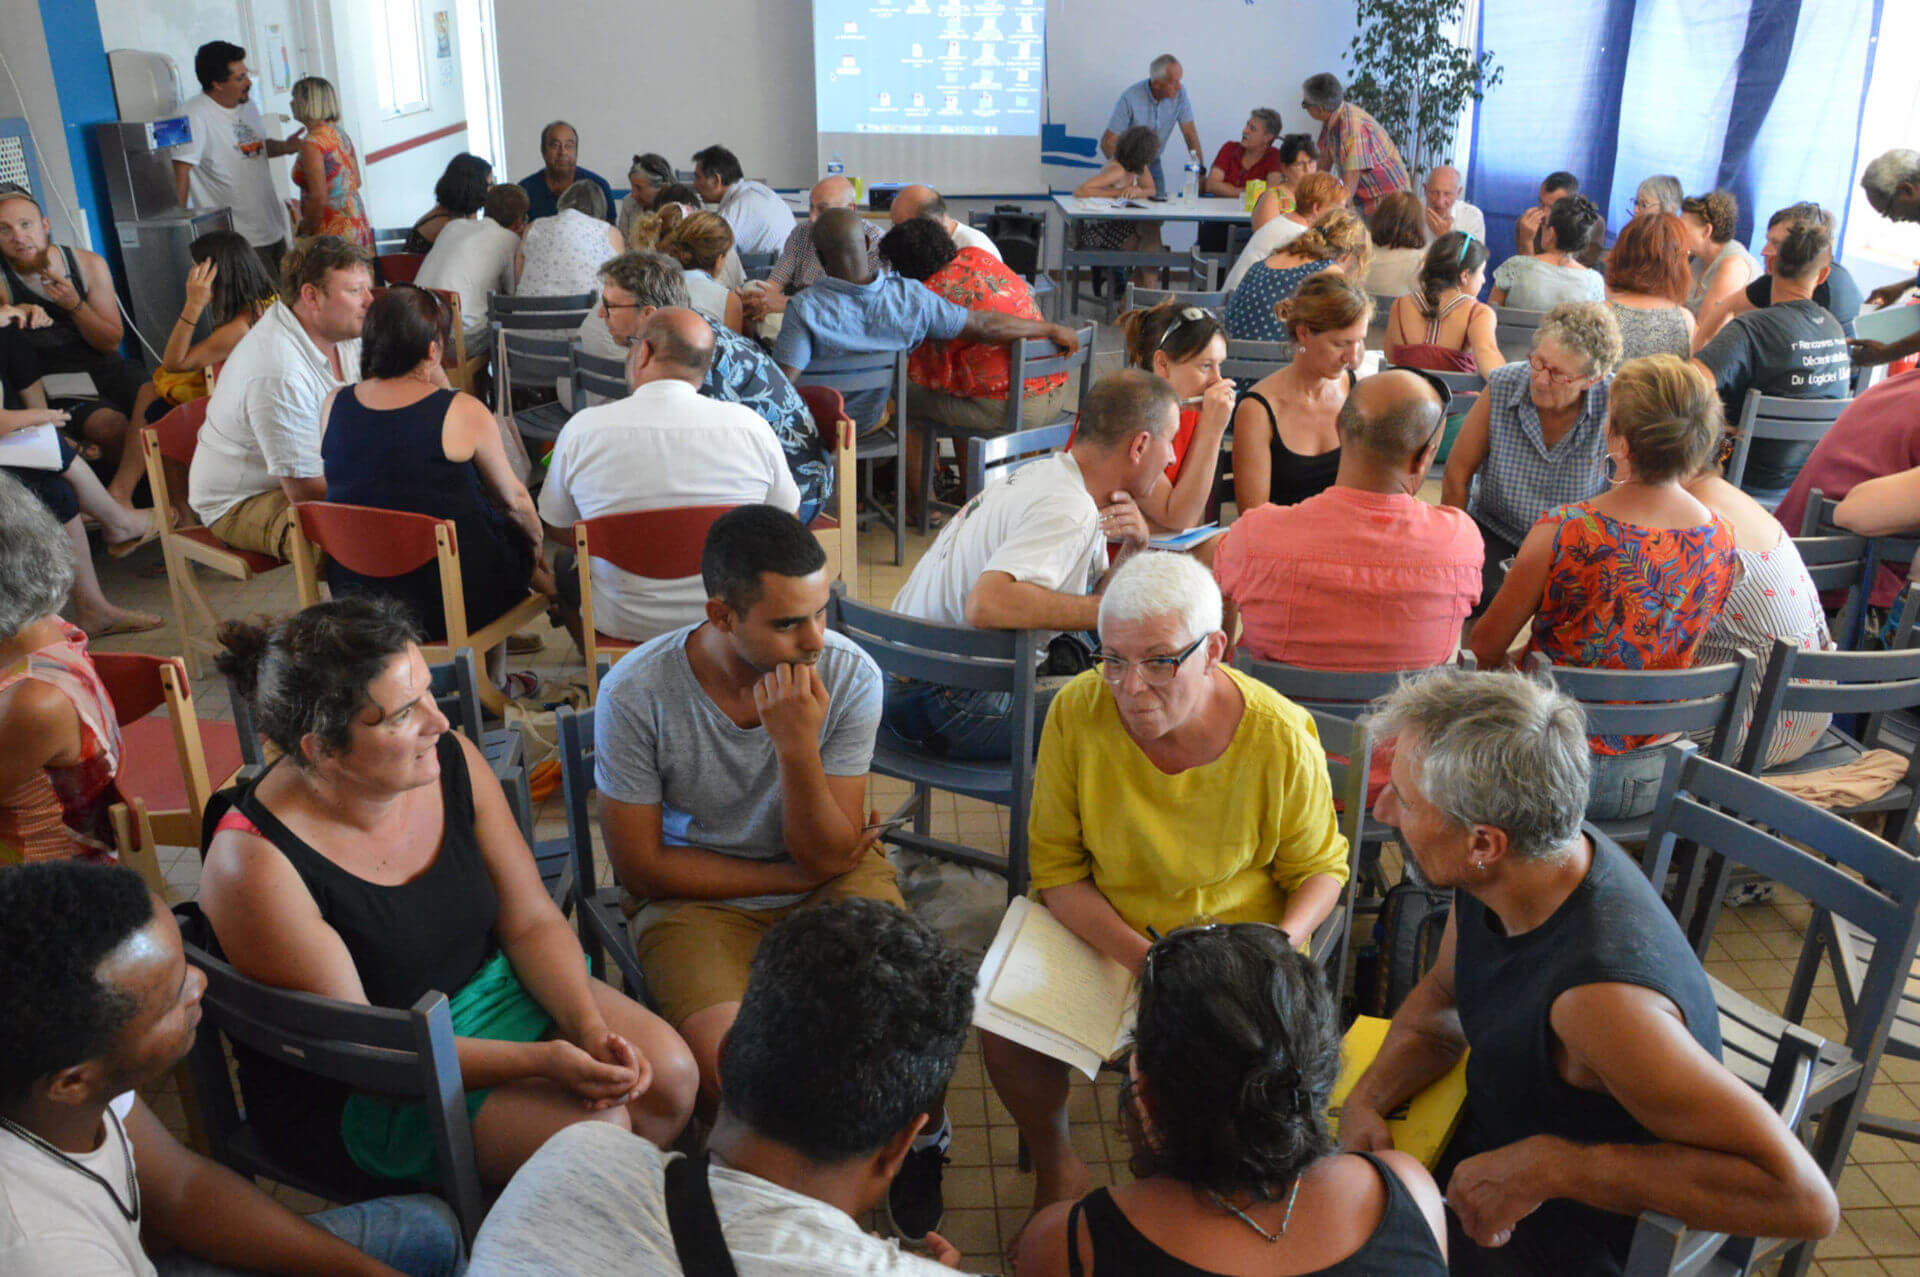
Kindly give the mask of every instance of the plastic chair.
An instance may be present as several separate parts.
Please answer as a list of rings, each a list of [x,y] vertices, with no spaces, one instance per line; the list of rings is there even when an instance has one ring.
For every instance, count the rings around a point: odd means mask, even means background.
[[[1862,581],[1864,598],[1859,626],[1864,627],[1866,610],[1874,606],[1873,597],[1877,593],[1884,597],[1897,591],[1900,583],[1898,568],[1911,563],[1920,552],[1920,537],[1889,535],[1870,539],[1871,561],[1864,566]],[[1817,487],[1809,491],[1800,531],[1802,537],[1841,535],[1853,535],[1837,524],[1835,517],[1838,500],[1827,496]],[[1842,645],[1855,648],[1866,646],[1866,641],[1857,628],[1854,642]]]
[[[797,379],[797,387],[818,386],[834,389],[845,399],[857,391],[887,390],[892,399],[891,421],[856,436],[857,461],[870,463],[889,458],[896,459],[893,514],[889,516],[874,490],[873,464],[868,464],[863,495],[873,516],[888,524],[894,532],[894,565],[904,565],[906,483],[900,443],[902,423],[909,420],[907,363],[908,350],[813,360]]]
[[[1128,284],[1125,295],[1126,310],[1148,308],[1170,301],[1182,306],[1192,306],[1213,312],[1218,317],[1222,317],[1230,294],[1226,291],[1190,291],[1154,289]]]
[[[1042,707],[1036,690],[1036,664],[1042,636],[1035,631],[1001,631],[948,626],[854,602],[836,585],[829,606],[830,627],[862,647],[886,675],[929,682],[965,690],[1008,693],[1012,696],[1013,739],[1008,761],[957,761],[927,752],[883,726],[878,729],[871,771],[910,782],[914,791],[895,815],[913,814],[912,829],[896,831],[888,840],[925,855],[998,873],[1008,881],[1009,898],[1027,891],[1028,816]],[[938,789],[1009,807],[1008,854],[1003,857],[930,836],[931,792]]]
[[[1349,845],[1348,880],[1343,884],[1334,909],[1312,935],[1308,955],[1326,973],[1338,999],[1347,989],[1347,970],[1357,897],[1363,830],[1368,818],[1367,789],[1373,758],[1373,743],[1365,723],[1315,709],[1311,711],[1325,757],[1342,833]]]
[[[1823,535],[1794,538],[1794,544],[1808,570],[1809,577],[1822,596],[1843,592],[1845,599],[1838,611],[1832,629],[1842,650],[1860,650],[1866,603],[1874,568],[1873,544],[1869,539],[1854,535]]]
[[[713,523],[736,506],[713,506],[667,508],[602,515],[574,523],[574,540],[581,597],[581,627],[590,701],[597,696],[600,656],[625,653],[643,642],[602,633],[595,626],[591,560],[597,557],[630,574],[652,580],[667,581],[699,575],[706,536]]]
[[[199,847],[202,814],[215,787],[211,776],[228,777],[240,767],[240,744],[231,723],[202,724],[196,714],[183,660],[137,653],[94,652],[91,660],[112,702],[122,737],[121,764],[113,785],[121,799],[108,809],[120,861],[134,867],[162,899],[171,895],[156,853],[160,846]],[[168,712],[164,718],[150,716],[163,704]]]
[[[378,276],[383,283],[388,285],[414,282],[426,254],[403,252],[391,252],[376,255],[375,265]]]
[[[1731,1238],[1726,1234],[1688,1229],[1679,1219],[1657,1212],[1641,1212],[1621,1277],[1693,1277],[1697,1274],[1739,1274],[1747,1272],[1755,1238]],[[1797,1127],[1805,1108],[1813,1073],[1825,1043],[1794,1024],[1783,1026],[1773,1064],[1761,1092],[1789,1130]]]
[[[1223,376],[1250,384],[1286,366],[1293,358],[1292,343],[1287,341],[1264,342],[1245,339],[1228,339],[1227,344],[1227,356],[1219,368]]]
[[[855,437],[857,425],[846,415],[840,393],[826,386],[804,386],[797,389],[814,422],[822,449],[834,458],[836,513],[829,515],[823,507],[809,526],[828,551],[830,575],[844,583],[849,597],[858,598],[858,538]]]
[[[767,251],[755,253],[742,252],[738,254],[741,266],[750,279],[755,278],[765,279],[778,260],[778,252]],[[755,271],[763,272],[756,276]]]
[[[1729,766],[1736,762],[1735,750],[1757,670],[1757,660],[1744,653],[1738,661],[1674,670],[1622,670],[1553,665],[1543,654],[1535,653],[1528,663],[1528,672],[1549,676],[1557,687],[1582,705],[1590,736],[1655,736],[1712,732],[1705,756]],[[1623,844],[1644,842],[1651,815],[1591,822],[1611,838]],[[1753,730],[1758,731],[1759,717],[1756,712]]]
[[[1523,310],[1504,306],[1495,306],[1496,342],[1503,356],[1510,361],[1522,361],[1529,358],[1534,339],[1541,322],[1547,312]]]
[[[603,400],[614,401],[626,398],[631,392],[627,379],[627,361],[624,357],[603,355],[585,350],[577,341],[571,348],[571,364],[568,375],[571,394],[571,412],[577,413],[589,407],[589,395],[599,395]]]
[[[342,1178],[284,1162],[269,1150],[236,1101],[233,1078],[222,1039],[251,1048],[287,1066],[373,1094],[424,1101],[430,1115],[440,1184],[428,1187],[449,1201],[470,1245],[485,1211],[447,997],[431,990],[405,1011],[357,1005],[260,984],[243,976],[213,953],[211,929],[195,904],[176,905],[188,961],[205,973],[208,984],[202,1003],[204,1020],[188,1058],[194,1101],[207,1137],[209,1156],[244,1176],[273,1180],[330,1201],[351,1202],[395,1191],[395,1185],[366,1176]]]
[[[588,800],[595,787],[595,710],[562,706],[555,712],[562,777],[562,793],[567,822],[567,847],[572,860],[574,882],[581,884],[575,896],[575,922],[582,950],[587,954],[593,975],[605,979],[606,956],[612,956],[626,994],[645,1005],[647,1001],[645,980],[620,907],[620,887],[599,885]]]
[[[1725,479],[1737,487],[1743,486],[1744,472],[1752,445],[1756,439],[1792,442],[1815,443],[1825,434],[1835,420],[1851,403],[1850,399],[1813,400],[1764,395],[1756,389],[1747,391],[1734,432],[1734,451],[1725,471]]]
[[[200,652],[214,653],[220,647],[210,634],[222,618],[213,609],[192,573],[195,563],[242,582],[286,564],[272,555],[231,547],[204,526],[173,528],[171,518],[159,517],[161,543],[175,623],[189,671],[196,677],[201,673]],[[197,435],[205,417],[210,396],[173,408],[154,425],[141,429],[141,441],[155,509],[164,512],[177,508],[168,480],[169,463],[184,472],[191,464],[197,445]],[[196,633],[191,622],[196,622],[206,633]]]
[[[1032,423],[1039,428],[1065,420],[1076,420],[1093,382],[1091,370],[1097,331],[1096,325],[1086,325],[1076,332],[1081,348],[1071,356],[1046,339],[1028,339],[1012,344],[1009,350],[1009,390],[1005,405],[1003,433],[1016,433],[1022,428],[1023,388],[1029,379],[1079,372],[1078,398],[1074,409],[1053,421]],[[931,531],[932,490],[939,439],[973,438],[983,432],[920,418],[910,426],[922,435],[920,478],[921,503],[919,532],[924,536]]]
[[[401,251],[401,247],[412,236],[412,226],[402,227],[373,228],[374,247],[376,254],[389,254]]]
[[[1158,269],[1164,272],[1186,272],[1190,282],[1187,295],[1208,293],[1213,289],[1215,262],[1201,254],[1197,247],[1188,250],[1154,252],[1119,250],[1096,250],[1068,247],[1063,253],[1062,264],[1067,276],[1064,303],[1071,313],[1078,314],[1082,299],[1080,272],[1084,269],[1125,271],[1143,269]],[[1154,295],[1160,290],[1141,290]],[[1224,294],[1217,305],[1224,306]]]
[[[969,438],[963,500],[970,500],[984,489],[988,481],[1003,472],[1007,473],[1062,449],[1071,441],[1074,423],[1060,423],[994,436],[977,436]]]
[[[481,660],[518,630],[547,614],[547,596],[529,592],[506,612],[477,631],[469,631],[455,522],[423,514],[328,502],[297,502],[294,562],[302,608],[320,602],[320,554],[359,575],[380,578],[397,578],[434,562],[438,565],[444,618],[444,635],[420,644],[429,659],[448,659],[460,647],[471,647]],[[496,715],[505,708],[505,693],[483,678],[478,691],[483,705]]]
[[[514,391],[545,396],[556,392],[557,382],[571,371],[571,347],[597,299],[594,293],[542,296],[524,296],[489,293],[488,322],[493,334],[499,402],[511,409]],[[510,412],[523,436],[544,440],[554,440],[572,412],[568,404],[557,399]]]
[[[1805,1115],[1815,1125],[1811,1151],[1823,1174],[1837,1183],[1863,1116],[1920,938],[1920,860],[1837,816],[1778,791],[1766,783],[1700,756],[1688,746],[1671,746],[1643,861],[1654,884],[1664,883],[1671,863],[1712,855],[1778,882],[1805,899],[1814,912],[1780,1016],[1716,982],[1725,1064],[1752,1085],[1763,1086],[1787,1026],[1802,1023],[1811,1003],[1820,957],[1820,932],[1824,914],[1872,939],[1872,955],[1862,968],[1844,1042],[1823,1046],[1811,1080]],[[1756,1267],[1786,1250],[1780,1273],[1804,1275],[1812,1260],[1812,1243],[1761,1242],[1750,1259]],[[1713,933],[1688,928],[1698,953],[1706,953]],[[1686,901],[1677,902],[1685,919]]]

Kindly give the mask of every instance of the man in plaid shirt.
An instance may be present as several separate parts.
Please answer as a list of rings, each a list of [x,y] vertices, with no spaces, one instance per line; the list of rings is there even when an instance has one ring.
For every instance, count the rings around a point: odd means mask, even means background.
[[[1393,140],[1372,116],[1358,106],[1345,101],[1344,90],[1336,76],[1321,72],[1304,81],[1302,106],[1312,118],[1322,124],[1317,147],[1322,170],[1341,177],[1349,197],[1363,217],[1370,216],[1378,200],[1392,192],[1412,189],[1407,169]]]

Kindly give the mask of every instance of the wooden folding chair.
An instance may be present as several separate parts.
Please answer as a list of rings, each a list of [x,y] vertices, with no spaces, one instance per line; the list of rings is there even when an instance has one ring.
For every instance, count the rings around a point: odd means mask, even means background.
[[[858,598],[858,570],[857,475],[855,451],[856,423],[845,414],[842,396],[838,391],[826,386],[805,386],[797,388],[813,419],[823,449],[834,457],[836,513],[828,514],[824,506],[810,525],[828,553],[830,575],[845,583],[848,598]]]
[[[218,645],[210,634],[220,621],[192,574],[195,563],[243,582],[283,565],[285,561],[268,554],[231,547],[202,525],[176,529],[165,513],[157,519],[175,622],[189,672],[197,677],[201,671],[198,653],[218,651]],[[169,463],[183,471],[190,467],[211,396],[175,407],[152,426],[141,429],[142,448],[155,508],[164,513],[176,508],[167,473]],[[207,634],[196,634],[189,621],[196,621]]]
[[[294,562],[301,606],[311,606],[321,600],[320,554],[361,575],[379,578],[397,577],[437,562],[445,622],[443,635],[430,637],[420,648],[428,660],[448,660],[460,647],[472,647],[479,660],[521,628],[547,613],[548,598],[533,592],[479,631],[468,630],[456,528],[453,521],[423,514],[325,502],[303,502],[296,505]],[[493,713],[501,713],[507,698],[488,678],[480,678],[478,690],[483,704]]]
[[[388,285],[414,282],[426,254],[402,252],[393,252],[377,255],[375,263],[382,283]]]
[[[630,574],[652,580],[667,581],[699,574],[705,540],[711,525],[735,506],[701,506],[669,508],[604,515],[575,522],[574,535],[581,600],[581,625],[589,698],[597,699],[600,657],[619,655],[641,643],[599,632],[595,623],[591,563],[597,557]]]

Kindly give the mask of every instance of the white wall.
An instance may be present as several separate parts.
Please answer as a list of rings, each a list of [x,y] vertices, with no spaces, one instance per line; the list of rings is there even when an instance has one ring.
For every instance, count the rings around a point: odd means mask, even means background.
[[[55,242],[93,246],[83,220],[68,217],[65,207],[75,200],[73,173],[38,4],[33,0],[0,0],[0,30],[5,32],[0,51],[12,79],[0,74],[0,117],[27,117],[41,149],[35,156],[42,185],[51,187],[58,197],[44,200]]]
[[[465,147],[464,130],[369,164],[366,157],[382,149],[464,121],[457,22],[453,22],[454,0],[424,0],[430,110],[389,119],[379,116],[369,33],[373,26],[372,0],[96,0],[105,48],[140,48],[170,55],[179,67],[184,98],[200,91],[193,73],[193,52],[207,40],[226,39],[245,47],[254,80],[254,100],[265,115],[288,114],[291,82],[311,73],[334,81],[342,99],[342,124],[362,158],[363,191],[374,226],[407,225],[432,205],[432,186],[449,159]],[[277,91],[267,29],[279,25],[291,65]],[[448,13],[452,44],[450,58],[437,58],[433,14],[443,10]],[[290,194],[291,158],[270,161],[281,194]],[[269,119],[269,129],[281,134],[296,126]],[[34,8],[30,0],[2,0],[7,4]]]
[[[678,168],[690,168],[693,150],[722,141],[739,155],[746,172],[781,188],[804,188],[816,180],[811,7],[807,0],[707,0],[694,9],[664,0],[577,0],[559,22],[548,5],[517,0],[497,5],[507,165],[514,178],[539,168],[538,131],[551,118],[568,118],[581,132],[581,161],[619,188],[634,152],[659,151]],[[1076,135],[1098,137],[1119,91],[1146,75],[1146,63],[1169,50],[1181,58],[1208,162],[1223,141],[1237,137],[1249,108],[1264,104],[1280,110],[1289,132],[1315,129],[1298,106],[1301,80],[1318,70],[1335,70],[1353,31],[1351,6],[1315,0],[1048,0],[1050,118]],[[1073,184],[1071,168],[1036,172],[1033,187]]]

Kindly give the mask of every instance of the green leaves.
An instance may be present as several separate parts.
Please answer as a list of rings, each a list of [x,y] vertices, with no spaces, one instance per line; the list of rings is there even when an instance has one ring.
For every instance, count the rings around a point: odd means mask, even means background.
[[[1349,69],[1346,96],[1374,116],[1399,145],[1414,180],[1447,158],[1467,101],[1478,101],[1504,77],[1491,52],[1476,56],[1456,41],[1465,0],[1356,0],[1357,32],[1343,58]]]

